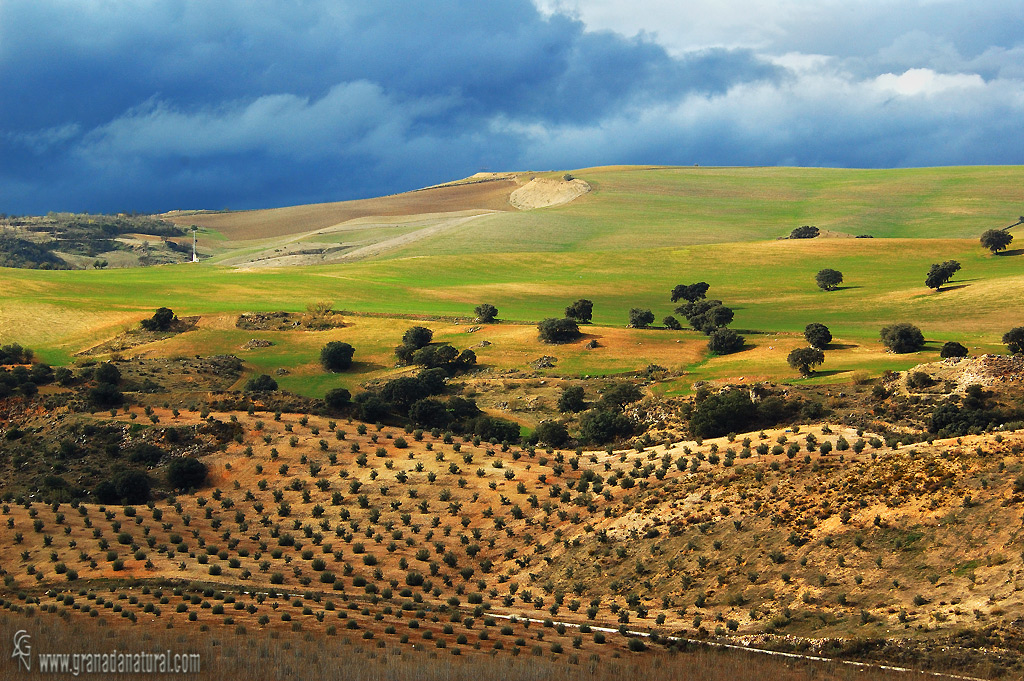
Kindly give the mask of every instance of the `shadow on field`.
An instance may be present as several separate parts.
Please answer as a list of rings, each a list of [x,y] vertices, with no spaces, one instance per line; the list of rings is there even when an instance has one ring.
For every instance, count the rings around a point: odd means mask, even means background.
[[[1011,250],[1004,251],[998,254],[999,257],[1018,256],[1024,254],[1024,249],[1013,249]]]
[[[855,285],[848,285],[846,286],[838,286],[833,289],[835,291],[849,290],[854,289],[859,289],[863,286]]]
[[[859,347],[855,344],[829,343],[825,350],[844,350],[851,349]]]
[[[965,288],[971,284],[963,283],[955,285],[951,286],[946,286],[940,289],[939,288],[939,292],[945,292]]]
[[[358,373],[363,373],[379,371],[388,368],[385,365],[374,362],[358,361],[353,361],[350,366],[350,368],[345,372]]]
[[[807,378],[827,377],[845,373],[848,373],[849,370],[827,370],[815,371],[809,376]]]

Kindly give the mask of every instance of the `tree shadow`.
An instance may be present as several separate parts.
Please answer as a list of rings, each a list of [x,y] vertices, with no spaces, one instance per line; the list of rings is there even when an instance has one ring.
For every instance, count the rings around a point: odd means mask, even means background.
[[[389,368],[388,366],[376,362],[358,361],[353,361],[348,369],[347,369],[342,373],[366,373],[378,371]]]
[[[808,376],[803,377],[805,378],[813,378],[834,376],[834,375],[846,373],[849,371],[847,370],[827,370],[815,371]]]
[[[829,343],[825,350],[844,350],[859,347],[855,344],[830,343]]]
[[[999,257],[1018,256],[1024,254],[1024,249],[1012,249],[1001,252],[997,254]]]
[[[963,284],[959,284],[950,286],[944,286],[936,292],[945,292],[965,288],[971,284],[961,283]]]
[[[864,288],[859,285],[848,285],[846,286],[838,286],[831,290],[838,291],[856,289]]]

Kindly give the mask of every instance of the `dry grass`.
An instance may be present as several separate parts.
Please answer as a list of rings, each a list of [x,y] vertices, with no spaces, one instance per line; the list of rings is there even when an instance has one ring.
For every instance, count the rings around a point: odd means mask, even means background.
[[[895,451],[869,445],[862,454],[838,450],[840,436],[853,444],[858,435],[848,428],[815,426],[787,436],[802,446],[797,457],[742,452],[744,438],[774,444],[784,431],[650,447],[642,451],[560,452],[532,451],[368,427],[312,416],[211,413],[240,436],[206,459],[212,470],[208,489],[134,508],[6,503],[0,533],[9,607],[19,608],[18,592],[38,595],[45,610],[154,632],[171,624],[176,631],[205,627],[227,639],[236,628],[288,637],[352,637],[366,646],[480,655],[552,657],[560,663],[630,656],[626,636],[611,632],[602,644],[574,629],[501,622],[503,615],[674,633],[685,637],[728,636],[725,624],[734,620],[738,635],[785,633],[814,640],[852,637],[939,640],[960,628],[992,624],[1006,646],[1012,641],[1007,624],[1023,612],[1011,480],[1021,469],[1021,433],[998,442],[976,437]],[[198,427],[201,413],[155,410],[156,426]],[[830,455],[805,454],[806,434],[837,445]],[[596,473],[606,482],[598,492],[577,485]],[[126,424],[146,420],[139,411],[116,417]],[[410,572],[424,574],[425,583],[406,585]],[[731,448],[738,458],[727,465],[718,458]],[[70,583],[57,564],[78,572]],[[979,443],[995,454],[975,455]],[[883,655],[910,653],[897,647]]]
[[[453,212],[477,209],[498,210],[511,210],[507,197],[519,185],[513,180],[499,179],[492,181],[433,188],[378,198],[252,211],[171,215],[166,219],[180,225],[196,225],[218,231],[231,241],[252,240],[306,232],[329,227],[351,220],[373,216],[395,216]]]

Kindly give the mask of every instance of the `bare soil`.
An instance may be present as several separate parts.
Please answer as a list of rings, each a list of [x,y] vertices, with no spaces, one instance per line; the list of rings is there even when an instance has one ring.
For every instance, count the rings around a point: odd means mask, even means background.
[[[215,213],[178,213],[166,215],[167,220],[179,225],[195,225],[216,230],[231,240],[251,240],[312,231],[329,227],[351,220],[374,216],[396,216],[454,212],[476,209],[506,211],[511,209],[508,199],[510,193],[518,186],[515,180],[502,178],[493,180],[442,186],[378,198],[250,211]]]

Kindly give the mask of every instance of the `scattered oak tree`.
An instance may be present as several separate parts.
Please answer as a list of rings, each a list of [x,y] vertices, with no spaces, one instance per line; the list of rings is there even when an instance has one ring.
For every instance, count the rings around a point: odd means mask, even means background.
[[[708,283],[704,282],[699,282],[686,285],[681,284],[674,287],[671,293],[671,301],[676,302],[680,300],[684,300],[691,302],[705,298],[706,294],[710,287]]]
[[[565,317],[576,321],[579,323],[590,323],[592,319],[593,305],[593,301],[586,299],[579,299],[565,308]]]
[[[151,331],[164,331],[169,330],[176,318],[172,310],[166,307],[162,307],[157,309],[152,317],[141,322],[142,329]]]
[[[691,432],[697,437],[718,437],[731,432],[741,432],[747,429],[757,416],[757,409],[751,400],[748,390],[731,389],[720,393],[700,396],[691,416],[689,426]]]
[[[913,324],[907,323],[898,323],[881,328],[880,337],[884,345],[894,353],[905,353],[914,352],[923,347],[925,340],[921,330]]]
[[[809,225],[805,225],[792,230],[788,238],[791,239],[808,239],[818,237],[821,231],[815,226]]]
[[[538,441],[545,443],[553,447],[561,447],[569,440],[569,434],[564,424],[554,421],[543,421],[536,429],[534,434]]]
[[[825,350],[833,338],[828,327],[820,323],[812,323],[805,326],[804,336],[811,347],[821,350]]]
[[[560,412],[578,412],[585,409],[585,404],[584,400],[585,392],[583,386],[568,386],[562,390],[557,403],[557,407]]]
[[[722,305],[722,300],[702,299],[691,303],[687,303],[676,308],[676,312],[685,316],[690,324],[694,329],[709,335],[717,329],[727,326],[733,321],[734,313],[732,309]]]
[[[168,484],[174,489],[198,489],[205,483],[209,469],[205,463],[197,459],[189,457],[180,457],[172,460],[168,466],[167,473]]]
[[[968,354],[968,348],[957,342],[952,341],[944,343],[940,351],[940,358],[953,358],[966,357]]]
[[[983,233],[980,239],[982,246],[990,250],[992,254],[996,254],[1001,251],[1007,248],[1013,239],[1013,235],[1006,231],[999,229],[991,229]]]
[[[635,328],[647,328],[650,324],[654,322],[655,317],[652,311],[648,309],[632,308],[629,313],[629,326]]]
[[[498,309],[490,304],[484,303],[477,306],[474,310],[478,323],[490,323],[494,322],[498,314]]]
[[[327,371],[334,372],[339,372],[350,368],[354,352],[354,348],[348,343],[337,341],[333,341],[327,343],[322,349],[320,355],[320,361],[322,365]]]
[[[839,271],[834,269],[826,268],[819,271],[815,276],[815,280],[819,288],[825,291],[831,291],[836,290],[843,281],[843,274]]]
[[[813,367],[821,365],[824,361],[824,354],[821,350],[814,347],[809,347],[805,348],[798,348],[791,351],[787,358],[788,365],[797,370],[803,375],[807,376],[813,373]]]
[[[1002,342],[1007,345],[1008,350],[1014,354],[1019,354],[1024,353],[1024,327],[1015,327],[1003,335]]]
[[[109,362],[105,362],[97,366],[94,372],[93,376],[96,381],[100,383],[105,383],[113,385],[118,385],[121,381],[121,375],[117,366]]]
[[[926,286],[940,292],[942,286],[949,282],[957,271],[961,269],[960,263],[954,260],[950,260],[942,263],[937,263],[932,265],[926,278]]]
[[[669,315],[663,318],[663,325],[666,329],[675,330],[681,330],[682,326],[678,320],[673,316]]]
[[[560,319],[554,318],[547,318],[538,323],[538,329],[541,340],[550,343],[561,343],[570,342],[578,339],[581,335],[577,324],[575,320],[567,318]]]
[[[581,438],[592,443],[603,443],[631,435],[633,431],[633,423],[623,414],[616,411],[595,408],[588,411],[582,416],[580,422]]]
[[[428,328],[420,326],[412,326],[403,335],[402,340],[403,344],[410,346],[417,349],[426,346],[432,341],[433,331]]]
[[[326,392],[324,399],[326,405],[330,410],[337,411],[343,410],[351,404],[351,395],[350,391],[344,388],[334,388]]]
[[[711,352],[719,355],[732,353],[741,350],[745,342],[744,338],[733,330],[724,328],[714,330],[710,335],[708,343],[708,348]]]
[[[278,385],[275,379],[265,373],[248,380],[244,388],[244,392],[251,392],[274,391],[278,389]]]

